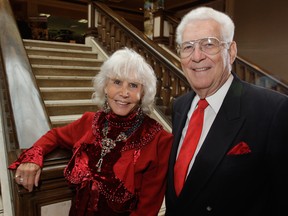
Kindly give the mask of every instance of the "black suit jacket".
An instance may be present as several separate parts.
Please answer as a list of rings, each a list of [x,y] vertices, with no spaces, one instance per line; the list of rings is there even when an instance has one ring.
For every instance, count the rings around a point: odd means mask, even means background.
[[[270,90],[255,86],[242,81],[233,73],[234,79],[220,109],[198,154],[179,197],[175,193],[173,176],[174,172],[173,168],[181,135],[191,103],[196,93],[191,92],[178,98],[173,105],[172,126],[174,141],[169,162],[168,178],[166,196],[166,216],[180,216],[184,215],[203,216],[207,215],[222,216],[260,216],[269,215],[273,216],[282,215],[286,208],[287,197],[288,147],[288,97]],[[247,144],[249,150],[237,151],[231,154],[227,154],[235,145],[243,143]]]

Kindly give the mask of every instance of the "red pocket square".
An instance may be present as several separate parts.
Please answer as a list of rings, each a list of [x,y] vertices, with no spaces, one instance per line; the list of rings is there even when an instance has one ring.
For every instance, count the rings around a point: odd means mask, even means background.
[[[250,153],[251,151],[247,143],[246,143],[242,141],[243,142],[241,142],[236,145],[229,151],[227,155],[238,155]]]

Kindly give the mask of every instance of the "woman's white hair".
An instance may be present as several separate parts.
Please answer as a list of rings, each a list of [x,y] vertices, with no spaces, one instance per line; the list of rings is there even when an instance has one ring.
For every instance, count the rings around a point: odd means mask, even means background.
[[[125,47],[121,49],[114,52],[103,64],[100,69],[100,71],[93,79],[94,92],[92,98],[98,107],[102,108],[105,102],[105,88],[107,84],[109,79],[117,79],[130,81],[139,83],[143,85],[144,91],[139,105],[145,113],[149,113],[153,109],[155,94],[156,96],[156,77],[154,71],[151,66],[147,63],[143,57],[133,50],[129,48]]]
[[[235,27],[234,23],[230,17],[224,13],[213,9],[208,7],[200,7],[192,10],[183,17],[181,21],[176,30],[176,42],[177,44],[181,44],[183,43],[182,38],[183,32],[186,27],[186,25],[194,21],[204,20],[208,20],[211,19],[215,21],[220,24],[221,30],[221,34],[222,38],[219,39],[228,42],[232,42],[233,40]]]

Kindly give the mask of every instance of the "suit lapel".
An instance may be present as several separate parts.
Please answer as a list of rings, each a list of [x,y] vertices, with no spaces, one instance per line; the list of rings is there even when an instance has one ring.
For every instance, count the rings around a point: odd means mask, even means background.
[[[185,98],[185,99],[182,103],[182,107],[179,108],[174,115],[174,119],[173,120],[175,123],[173,127],[174,140],[174,144],[172,148],[171,155],[172,156],[171,158],[174,164],[176,157],[178,148],[182,133],[182,131],[185,125],[187,119],[187,115],[190,109],[190,104],[191,104],[194,97],[195,97],[195,93],[194,92],[190,92]]]
[[[232,84],[215,119],[207,136],[196,158],[192,169],[188,176],[182,192],[179,197],[179,201],[182,202],[181,200],[188,196],[190,197],[189,201],[194,198],[198,195],[213,173],[226,153],[233,141],[237,133],[240,129],[244,121],[240,114],[240,101],[242,89],[242,85],[238,79],[234,79]]]
[[[177,151],[181,137],[182,131],[186,121],[188,110],[189,112],[190,106],[190,105],[195,95],[195,93],[194,92],[190,92],[182,97],[184,97],[185,98],[181,98],[181,102],[176,105],[180,106],[174,109],[176,110],[173,110],[173,125],[172,132],[173,130],[174,139],[171,151],[169,162],[167,188],[169,188],[166,192],[166,196],[174,200],[176,200],[177,199],[174,186],[174,166],[176,158],[177,152]]]

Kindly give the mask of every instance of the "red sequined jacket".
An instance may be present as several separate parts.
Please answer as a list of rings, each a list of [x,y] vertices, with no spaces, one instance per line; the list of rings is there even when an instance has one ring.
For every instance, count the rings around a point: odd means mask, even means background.
[[[76,193],[70,211],[70,215],[107,215],[111,216],[115,215],[148,216],[156,216],[162,204],[165,191],[168,162],[172,141],[172,134],[164,130],[162,126],[153,119],[142,113],[136,112],[127,117],[121,117],[100,111],[95,113],[87,112],[78,120],[66,126],[52,129],[39,139],[31,148],[24,151],[20,156],[17,161],[10,165],[9,169],[16,169],[19,164],[25,162],[33,162],[43,167],[43,157],[48,153],[58,146],[67,148],[73,150],[73,155],[64,172],[66,178],[70,185],[76,187]],[[101,156],[103,133],[103,127],[105,127],[105,121],[108,129],[107,137],[116,143],[115,147],[104,155],[101,167],[101,172],[97,171],[97,165]],[[129,131],[127,140],[115,142],[120,132]],[[139,118],[141,122],[139,125]]]

